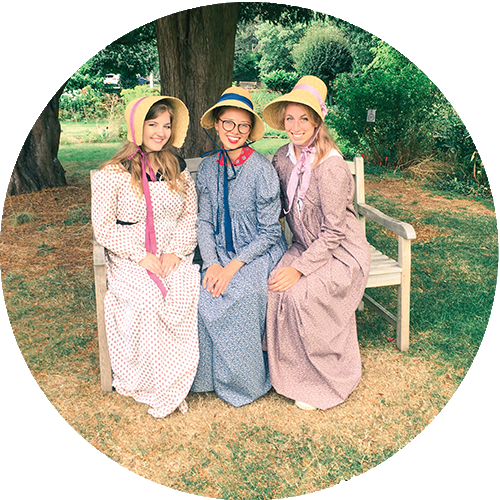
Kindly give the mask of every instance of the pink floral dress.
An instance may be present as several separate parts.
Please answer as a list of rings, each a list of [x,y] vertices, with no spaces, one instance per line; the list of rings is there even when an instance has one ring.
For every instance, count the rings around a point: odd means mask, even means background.
[[[96,240],[106,248],[107,290],[105,298],[105,320],[113,377],[113,386],[117,392],[150,406],[149,413],[156,418],[164,417],[178,408],[182,413],[188,409],[184,399],[189,391],[195,376],[199,357],[197,323],[197,312],[200,280],[199,267],[192,262],[196,243],[196,225],[197,197],[194,182],[186,169],[182,174],[185,180],[186,194],[172,192],[165,181],[149,182],[158,252],[158,257],[165,253],[174,253],[182,260],[178,270],[161,279],[168,292],[164,299],[159,288],[139,263],[146,255],[145,244],[146,205],[144,196],[139,196],[132,188],[130,174],[118,166],[111,164],[95,174],[92,180],[92,219]]]

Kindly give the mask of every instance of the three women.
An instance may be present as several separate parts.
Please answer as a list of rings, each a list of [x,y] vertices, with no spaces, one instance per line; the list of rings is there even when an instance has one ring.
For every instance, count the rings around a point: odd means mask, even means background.
[[[236,407],[252,402],[274,388],[304,409],[326,409],[343,402],[360,381],[361,365],[356,333],[355,310],[361,299],[368,275],[369,249],[353,208],[354,181],[324,123],[326,87],[317,77],[303,77],[292,91],[267,105],[262,116],[271,127],[285,131],[292,142],[277,151],[272,164],[248,145],[264,136],[264,123],[254,110],[250,94],[237,86],[227,89],[216,104],[206,111],[201,120],[204,129],[214,128],[223,146],[200,162],[197,181],[200,194],[197,228],[198,242],[203,261],[201,286],[197,285],[198,269],[191,263],[195,243],[196,197],[190,175],[178,167],[179,160],[169,152],[170,145],[181,145],[187,129],[187,109],[175,98],[144,98],[128,107],[129,143],[93,179],[93,218],[96,237],[108,250],[108,292],[106,296],[106,325],[113,371],[113,384],[118,391],[150,405],[153,416],[163,416],[178,408],[184,412],[186,392],[214,391],[224,400]],[[279,218],[282,207],[293,234],[292,246],[287,250]],[[152,106],[162,102],[171,107],[157,113]],[[198,320],[199,354],[196,334],[196,305],[199,295]]]

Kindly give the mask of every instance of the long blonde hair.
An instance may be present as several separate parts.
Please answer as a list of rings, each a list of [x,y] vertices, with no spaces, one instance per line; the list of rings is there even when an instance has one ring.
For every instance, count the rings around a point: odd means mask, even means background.
[[[302,107],[305,111],[309,119],[315,128],[319,128],[315,139],[312,145],[316,148],[316,155],[314,163],[312,165],[313,168],[323,161],[328,156],[332,149],[340,153],[342,153],[330,133],[324,122],[313,109],[306,105],[299,103],[293,103]],[[277,103],[277,115],[283,130],[285,130],[284,125],[286,110],[291,101],[285,101]]]
[[[166,181],[170,189],[176,192],[185,194],[184,180],[181,175],[179,161],[172,151],[173,147],[174,136],[173,132],[161,151],[148,153],[147,157],[150,163],[158,165],[158,170]],[[127,172],[131,173],[132,188],[141,196],[143,195],[142,180],[142,168],[140,155],[137,151],[137,146],[133,143],[127,140],[122,147],[111,159],[100,166],[101,169],[109,165],[117,165]],[[168,109],[172,123],[175,118],[171,107],[164,101],[158,101],[149,109],[144,121],[154,119]]]

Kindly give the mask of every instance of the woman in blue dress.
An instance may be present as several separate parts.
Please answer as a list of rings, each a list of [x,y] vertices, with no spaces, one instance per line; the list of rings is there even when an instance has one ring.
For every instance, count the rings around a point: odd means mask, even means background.
[[[197,229],[199,247],[203,261],[198,324],[199,328],[200,360],[192,391],[197,392],[215,391],[220,398],[236,407],[250,403],[268,392],[271,386],[266,355],[261,348],[266,318],[268,275],[286,251],[286,243],[279,219],[281,207],[278,177],[271,163],[263,156],[247,145],[247,141],[257,141],[264,135],[264,124],[253,108],[250,92],[238,87],[231,87],[224,92],[218,102],[201,116],[201,124],[204,129],[215,128],[223,147],[200,163],[197,180],[200,193]]]

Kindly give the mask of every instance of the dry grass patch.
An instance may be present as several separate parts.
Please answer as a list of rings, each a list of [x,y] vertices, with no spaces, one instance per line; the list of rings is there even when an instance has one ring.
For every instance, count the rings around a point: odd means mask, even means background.
[[[366,181],[366,192],[380,195],[406,206],[411,206],[411,210],[416,214],[426,210],[449,211],[463,211],[477,215],[488,215],[495,216],[494,212],[488,209],[480,202],[468,199],[449,198],[443,195],[431,194],[422,189],[422,183],[416,180],[409,181],[404,179],[395,179],[384,177],[374,180],[373,178]]]
[[[431,347],[444,338],[433,324],[412,332],[412,352],[399,353],[387,339],[387,331],[371,327],[369,311],[360,316],[360,328],[374,333],[377,340],[364,341],[362,349],[363,374],[360,384],[346,402],[327,411],[304,412],[293,405],[292,401],[272,391],[252,404],[236,409],[222,401],[213,393],[188,395],[189,410],[186,416],[176,412],[164,419],[156,420],[148,415],[146,406],[114,393],[104,395],[100,393],[94,304],[91,229],[89,220],[90,196],[89,187],[69,186],[6,199],[0,246],[0,263],[8,312],[22,353],[40,387],[65,420],[87,441],[122,466],[150,480],[178,490],[215,498],[278,498],[300,495],[323,489],[373,468],[403,447],[429,424],[449,400],[465,374],[466,367],[454,368],[453,362],[436,358]],[[414,210],[419,240],[428,241],[446,232],[435,220],[425,219],[425,211],[462,205],[468,213],[484,214],[487,210],[481,204],[467,200],[449,200],[443,197],[430,197],[413,183],[387,179],[368,183],[366,188]],[[413,276],[415,290],[424,295],[439,282],[429,263],[431,285],[427,281],[427,267]],[[16,225],[6,223],[14,214],[27,212],[33,216]],[[460,271],[449,255],[437,269]],[[424,303],[412,313],[415,319],[422,310],[429,317],[429,303]],[[463,262],[461,273],[474,274],[472,264]],[[470,357],[468,344],[464,344],[462,353]],[[418,341],[426,355],[419,356]]]
[[[358,387],[345,403],[326,411],[305,412],[294,406],[293,402],[272,391],[252,404],[236,409],[221,400],[213,393],[188,395],[189,411],[185,416],[177,412],[164,419],[156,420],[148,415],[146,406],[115,393],[100,395],[96,373],[89,373],[89,366],[84,362],[73,364],[71,372],[53,373],[35,372],[34,376],[44,392],[65,420],[91,444],[124,467],[152,481],[183,491],[198,493],[203,484],[203,495],[220,498],[236,482],[244,481],[248,484],[271,482],[275,495],[285,486],[299,493],[309,493],[331,485],[376,466],[372,458],[394,453],[410,441],[430,423],[446,403],[458,386],[454,374],[437,374],[441,368],[433,363],[392,351],[383,352],[362,348],[363,376]],[[346,450],[357,450],[359,464],[348,474],[345,469]],[[266,472],[258,467],[259,461],[268,464]],[[271,471],[274,476],[272,481],[267,476]],[[89,349],[97,350],[94,341]],[[300,463],[301,473],[296,472]]]

